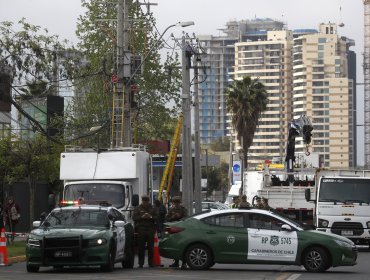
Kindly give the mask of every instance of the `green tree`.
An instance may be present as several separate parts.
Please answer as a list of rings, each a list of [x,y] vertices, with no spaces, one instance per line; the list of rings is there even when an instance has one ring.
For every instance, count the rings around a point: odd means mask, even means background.
[[[232,115],[232,123],[237,133],[237,137],[243,149],[243,155],[244,169],[247,169],[248,161],[248,152],[249,148],[252,144],[255,132],[258,125],[258,122],[261,115],[267,108],[268,100],[267,93],[264,85],[257,79],[253,79],[247,76],[240,80],[234,80],[229,86],[225,93],[227,94],[227,106],[228,110]]]
[[[6,179],[5,183],[11,183],[16,181],[25,179],[29,185],[30,199],[30,221],[34,221],[34,211],[35,199],[36,183],[42,181],[46,182],[53,186],[59,185],[59,162],[60,154],[63,150],[63,146],[55,144],[49,141],[44,137],[40,135],[36,135],[35,137],[26,141],[2,140],[5,145],[9,148],[7,157],[8,161],[7,163],[8,167]]]
[[[66,57],[61,60],[59,59],[62,53],[74,51],[74,47],[69,45],[68,41],[61,41],[57,35],[49,35],[47,28],[43,30],[38,26],[27,23],[24,18],[18,22],[20,31],[15,31],[14,23],[10,22],[0,22],[0,60],[12,69],[12,76],[17,89],[26,87],[28,82],[32,81],[33,85],[44,89],[45,90],[50,89],[49,93],[55,93],[57,83],[57,79],[68,79],[72,77],[75,72],[75,63],[72,58]]]
[[[138,141],[164,137],[169,140],[172,135],[166,128],[176,115],[180,102],[179,90],[180,86],[180,76],[177,52],[175,56],[167,55],[167,59],[162,64],[158,50],[164,43],[158,40],[159,36],[155,31],[155,20],[152,13],[145,13],[135,1],[130,1],[130,24],[130,48],[132,55],[146,57],[143,74],[130,77],[130,83],[137,85],[138,89],[134,96],[134,101],[131,105],[136,114],[135,128]],[[80,110],[91,112],[101,112],[100,116],[96,113],[92,119],[104,124],[111,118],[111,111],[113,86],[110,82],[110,77],[115,74],[116,34],[117,21],[99,21],[95,19],[113,18],[117,17],[116,5],[107,4],[102,6],[100,1],[90,1],[82,0],[82,5],[86,8],[87,12],[79,17],[77,27],[77,35],[80,39],[79,48],[83,51],[95,72],[102,68],[105,76],[98,76],[93,79],[84,80],[84,88],[88,93],[81,104],[76,100],[74,104]],[[172,108],[167,107],[168,103],[175,104]]]
[[[230,138],[228,137],[220,137],[211,143],[210,148],[214,151],[229,151],[230,149]]]
[[[222,162],[220,166],[221,167],[215,167],[209,168],[208,173],[208,175],[206,169],[202,169],[202,177],[208,179],[208,182],[207,195],[211,195],[213,191],[218,191],[222,190],[223,191],[227,190],[228,186],[228,180],[229,164]]]

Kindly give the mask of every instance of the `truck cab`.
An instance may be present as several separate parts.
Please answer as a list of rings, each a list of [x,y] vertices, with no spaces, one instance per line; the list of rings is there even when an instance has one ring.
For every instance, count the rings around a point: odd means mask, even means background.
[[[139,197],[150,192],[152,184],[151,175],[151,158],[148,152],[143,148],[124,148],[104,151],[96,151],[89,149],[68,149],[61,154],[60,165],[60,179],[64,181],[63,199],[69,201],[82,200],[86,203],[91,204],[105,202],[113,206],[122,211],[126,218],[130,220],[132,210],[139,202]]]

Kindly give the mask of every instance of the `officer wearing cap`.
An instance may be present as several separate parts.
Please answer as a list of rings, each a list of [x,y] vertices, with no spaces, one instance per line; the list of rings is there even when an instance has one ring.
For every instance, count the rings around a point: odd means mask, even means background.
[[[257,196],[255,200],[256,200],[256,204],[253,206],[258,209],[263,209],[263,207],[261,197],[259,197]]]
[[[262,209],[266,210],[270,210],[273,208],[271,207],[270,207],[268,203],[268,199],[264,197],[262,197],[262,204],[263,208]]]
[[[157,212],[155,208],[150,204],[149,196],[145,195],[142,198],[142,203],[134,209],[133,215],[133,219],[135,223],[135,230],[137,234],[138,250],[139,268],[142,268],[144,264],[145,254],[145,248],[149,249],[148,250],[148,261],[149,267],[153,266],[152,262],[153,258],[154,241],[155,229],[155,223],[157,219]]]
[[[181,204],[181,197],[177,196],[174,196],[172,199],[172,206],[169,210],[166,216],[166,221],[171,222],[178,221],[186,217],[187,217],[187,209],[183,206]],[[173,264],[170,265],[170,267],[178,267],[179,265],[179,260],[174,260]],[[185,268],[185,264],[183,260],[182,263],[182,268]]]

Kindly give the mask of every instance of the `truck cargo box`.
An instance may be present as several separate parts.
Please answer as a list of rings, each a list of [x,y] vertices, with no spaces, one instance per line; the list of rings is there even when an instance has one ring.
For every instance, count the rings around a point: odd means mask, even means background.
[[[60,180],[99,180],[132,179],[142,177],[140,174],[144,172],[148,172],[149,154],[142,151],[104,151],[99,153],[95,152],[66,152],[61,154],[60,167]]]

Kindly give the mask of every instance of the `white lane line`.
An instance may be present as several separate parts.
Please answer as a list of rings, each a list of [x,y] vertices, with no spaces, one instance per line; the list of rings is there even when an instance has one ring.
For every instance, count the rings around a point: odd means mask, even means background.
[[[287,280],[294,280],[298,279],[301,275],[302,274],[293,274],[286,279]]]

